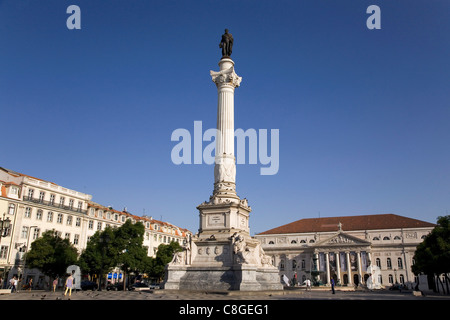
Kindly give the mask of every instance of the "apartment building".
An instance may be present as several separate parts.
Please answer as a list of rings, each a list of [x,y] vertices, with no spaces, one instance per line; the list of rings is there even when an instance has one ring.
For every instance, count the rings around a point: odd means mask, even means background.
[[[166,222],[156,220],[151,217],[133,215],[125,210],[119,211],[110,207],[101,205],[92,201],[92,195],[73,190],[54,183],[20,173],[0,167],[0,277],[4,279],[10,278],[14,275],[21,275],[25,280],[29,276],[35,277],[34,283],[38,285],[43,283],[46,279],[35,270],[27,270],[23,255],[30,247],[31,243],[46,231],[54,229],[62,238],[66,238],[77,248],[79,253],[85,248],[91,236],[109,226],[118,227],[130,218],[133,222],[141,222],[145,225],[144,244],[148,249],[148,256],[155,256],[158,246],[163,243],[169,244],[172,240],[183,244],[190,231]]]

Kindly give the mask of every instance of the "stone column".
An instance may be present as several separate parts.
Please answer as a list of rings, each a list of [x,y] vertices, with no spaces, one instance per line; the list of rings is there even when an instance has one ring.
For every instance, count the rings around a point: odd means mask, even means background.
[[[210,71],[213,82],[216,84],[218,92],[217,127],[214,176],[214,188],[213,197],[218,197],[223,200],[228,199],[233,202],[239,199],[236,194],[236,168],[234,152],[234,91],[240,84],[242,78],[237,75],[234,70],[234,61],[228,58],[222,58],[219,63],[220,72]]]
[[[349,251],[344,252],[346,253],[347,272],[348,274],[348,284],[349,286],[353,284],[352,274],[351,271],[351,267],[350,260]]]
[[[338,253],[335,253],[336,257],[336,268],[337,278],[338,282],[342,285],[340,273],[340,252],[336,252]]]
[[[331,284],[330,279],[330,272],[329,257],[329,253],[327,252],[325,252],[326,271],[327,286]]]
[[[362,285],[363,281],[362,271],[361,264],[361,252],[357,252],[357,259],[358,269],[359,281]]]

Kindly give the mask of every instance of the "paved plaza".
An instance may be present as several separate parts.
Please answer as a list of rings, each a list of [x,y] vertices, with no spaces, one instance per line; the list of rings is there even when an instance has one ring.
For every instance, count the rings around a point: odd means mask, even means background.
[[[202,292],[175,290],[171,291],[161,290],[121,291],[74,291],[71,296],[64,296],[63,291],[52,292],[40,290],[28,291],[21,291],[16,293],[0,295],[0,301],[5,300],[74,300],[83,301],[101,300],[110,301],[133,300],[194,300],[198,301],[207,300],[312,300],[408,300],[416,301],[435,300],[450,301],[450,295],[442,295],[430,292],[421,296],[415,296],[412,291],[405,291],[401,292],[397,291],[382,290],[372,291],[342,291],[336,290],[336,294],[332,294],[331,290],[322,289],[306,291],[303,289],[299,290],[268,291],[258,292],[241,292],[237,291],[225,292]]]

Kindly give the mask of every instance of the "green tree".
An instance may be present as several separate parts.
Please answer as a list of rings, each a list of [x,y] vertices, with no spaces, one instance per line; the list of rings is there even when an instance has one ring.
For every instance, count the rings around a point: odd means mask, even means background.
[[[446,283],[447,293],[449,293],[449,279],[448,275],[450,272],[450,216],[443,216],[438,218],[436,227],[425,238],[423,242],[418,245],[414,257],[415,264],[412,267],[412,271],[417,275],[424,272],[429,278],[429,280],[436,280],[434,281],[428,281],[433,284],[433,290],[437,291],[439,287],[435,285],[435,282],[441,284],[444,293],[446,291],[443,284],[440,279],[440,275],[443,275]]]
[[[156,257],[151,259],[151,269],[149,273],[150,276],[156,278],[161,279],[164,277],[166,265],[171,261],[175,253],[183,250],[180,244],[177,242],[172,241],[169,245],[164,244],[160,244],[156,253]]]
[[[100,281],[99,286],[99,290],[101,290],[103,276],[113,269],[116,265],[117,261],[117,253],[113,246],[115,234],[113,229],[108,226],[102,231],[97,231],[90,239],[85,249],[80,256],[78,264],[84,273],[97,274]]]
[[[134,224],[128,219],[122,226],[114,230],[114,239],[113,243],[115,252],[116,250],[117,263],[124,272],[124,290],[125,288],[127,278],[131,272],[137,273],[143,269],[147,260],[147,248],[143,246],[143,242],[145,230],[144,225],[140,222]]]
[[[72,245],[68,239],[63,239],[54,231],[48,231],[43,233],[41,237],[32,242],[30,250],[25,254],[26,268],[37,268],[44,274],[51,277],[57,277],[55,276],[63,277],[66,273],[67,267],[77,262],[78,254],[77,249]]]

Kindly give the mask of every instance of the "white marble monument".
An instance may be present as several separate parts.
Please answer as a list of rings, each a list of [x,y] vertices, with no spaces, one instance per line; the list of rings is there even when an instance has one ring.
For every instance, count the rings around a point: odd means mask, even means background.
[[[277,268],[272,265],[272,259],[265,254],[258,240],[250,236],[249,223],[249,215],[251,210],[246,199],[240,199],[236,193],[236,168],[234,152],[234,90],[240,85],[242,78],[237,75],[234,69],[234,62],[230,59],[232,39],[226,46],[227,50],[223,50],[223,56],[219,63],[219,72],[210,71],[212,79],[217,87],[218,95],[216,148],[214,174],[214,189],[209,201],[203,203],[198,206],[200,221],[199,232],[188,240],[182,252],[176,253],[171,263],[166,268],[164,289],[213,291],[234,290],[248,291],[271,290],[283,290]],[[226,31],[221,41],[226,36],[232,36]]]

